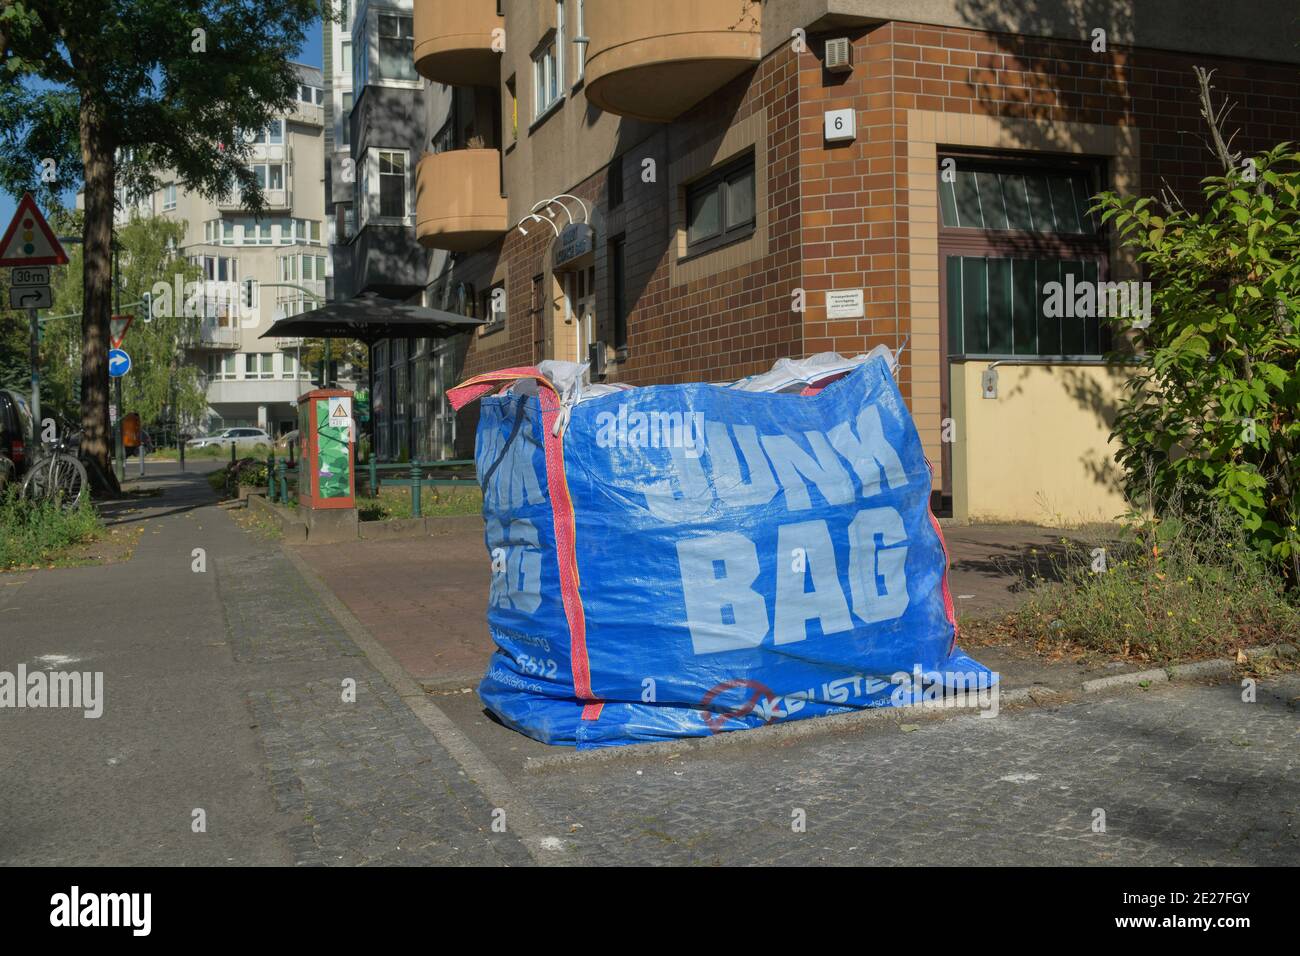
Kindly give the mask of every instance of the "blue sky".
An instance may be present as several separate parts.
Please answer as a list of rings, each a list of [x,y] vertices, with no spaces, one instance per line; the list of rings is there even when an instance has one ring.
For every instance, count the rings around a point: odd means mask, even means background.
[[[323,46],[322,41],[322,23],[318,19],[308,28],[303,46],[294,60],[318,68],[322,67]],[[0,191],[0,233],[8,225],[15,211],[18,196],[12,196]],[[75,198],[75,190],[65,196],[65,203],[71,206]]]

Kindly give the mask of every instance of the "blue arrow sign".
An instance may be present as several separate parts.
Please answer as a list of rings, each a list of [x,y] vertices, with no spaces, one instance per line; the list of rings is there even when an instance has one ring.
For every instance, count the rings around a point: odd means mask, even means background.
[[[108,358],[109,370],[110,377],[122,377],[130,371],[132,363],[129,355],[123,349],[111,349]]]

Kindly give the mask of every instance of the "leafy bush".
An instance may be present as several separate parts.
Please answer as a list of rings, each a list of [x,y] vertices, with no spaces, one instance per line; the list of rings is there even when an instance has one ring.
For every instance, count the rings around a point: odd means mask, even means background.
[[[252,487],[266,487],[268,478],[268,465],[266,461],[252,458],[243,458],[211,473],[206,477],[210,485],[217,492],[228,492],[237,486]]]
[[[1153,199],[1104,194],[1098,199],[1103,221],[1113,221],[1122,243],[1134,249],[1153,290],[1150,326],[1131,330],[1140,365],[1113,426],[1131,500],[1161,516],[1170,514],[1172,499],[1225,506],[1239,516],[1248,543],[1295,587],[1300,581],[1300,338],[1300,155],[1287,143],[1203,182],[1204,211],[1191,212],[1175,199],[1157,206]]]
[[[1032,575],[1030,597],[1006,622],[1018,635],[1045,644],[1066,644],[1106,653],[1160,662],[1228,654],[1241,647],[1292,639],[1300,629],[1300,608],[1289,602],[1282,582],[1266,559],[1253,547],[1238,515],[1225,506],[1184,509],[1181,494],[1174,493],[1163,517],[1129,515],[1119,541],[1068,543],[1064,553],[1053,560],[1056,581],[1043,581],[1044,575]]]
[[[76,510],[65,510],[51,502],[31,502],[21,498],[17,487],[12,486],[0,496],[0,569],[29,566],[46,563],[61,556],[68,548],[95,540],[103,531],[103,525],[97,512],[86,495]]]

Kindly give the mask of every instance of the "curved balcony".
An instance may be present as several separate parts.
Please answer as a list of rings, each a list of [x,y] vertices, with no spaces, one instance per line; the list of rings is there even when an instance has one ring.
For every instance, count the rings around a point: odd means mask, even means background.
[[[507,202],[501,195],[500,155],[497,149],[480,148],[455,150],[434,154],[424,154],[417,167],[416,196],[416,238],[423,246],[458,252],[470,251],[481,248],[504,234],[507,228]]]
[[[601,109],[626,117],[668,123],[746,70],[757,65],[761,56],[761,5],[755,0],[659,0],[653,3],[627,4],[588,4],[586,14],[589,42],[585,79],[587,98]]]
[[[414,58],[416,70],[429,80],[449,85],[472,85],[497,86],[499,79],[499,54],[491,49],[493,29],[504,28],[504,18],[496,14],[496,0],[415,0],[413,29],[414,37]]]

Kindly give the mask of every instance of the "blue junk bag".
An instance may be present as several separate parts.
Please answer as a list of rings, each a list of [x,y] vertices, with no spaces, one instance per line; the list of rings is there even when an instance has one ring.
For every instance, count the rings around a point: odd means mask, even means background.
[[[485,540],[492,567],[488,622],[496,649],[478,691],[484,705],[507,725],[542,742],[588,748],[715,733],[863,708],[911,703],[938,685],[996,679],[958,649],[944,543],[929,507],[932,477],[914,425],[884,358],[871,357],[819,390],[776,394],[705,384],[640,387],[563,401],[556,385],[535,368],[507,369],[470,379],[448,393],[455,408],[481,399],[475,465],[484,496]]]

